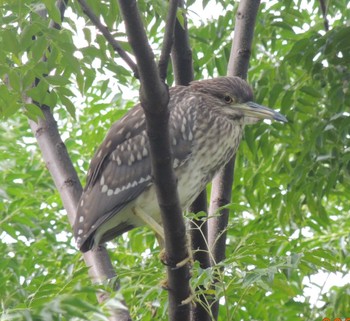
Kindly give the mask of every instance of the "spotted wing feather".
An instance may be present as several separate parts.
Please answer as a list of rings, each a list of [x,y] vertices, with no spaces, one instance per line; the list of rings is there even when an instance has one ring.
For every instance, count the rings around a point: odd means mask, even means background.
[[[118,214],[129,202],[135,199],[152,184],[151,175],[151,164],[145,118],[142,107],[138,104],[122,118],[113,125],[91,162],[87,178],[87,183],[84,189],[83,194],[78,205],[76,219],[74,226],[74,232],[79,248],[84,251],[92,247],[94,234],[99,227],[113,216]],[[170,131],[174,160],[174,168],[180,167],[190,157],[192,144],[191,139],[193,123],[189,121],[183,124],[182,119],[186,112],[186,104],[182,104],[182,101],[175,101],[171,99],[169,104],[170,112]],[[103,242],[123,233],[132,227],[125,224],[114,228],[102,238]],[[174,107],[177,103],[176,113]]]

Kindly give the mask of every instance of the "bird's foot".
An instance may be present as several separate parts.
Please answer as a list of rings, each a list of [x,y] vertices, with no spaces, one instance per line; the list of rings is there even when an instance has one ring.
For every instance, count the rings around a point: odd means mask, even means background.
[[[155,222],[154,218],[149,215],[139,207],[134,207],[133,209],[133,213],[140,219],[148,225],[156,234],[161,240],[164,240],[164,230],[162,226],[156,221]]]
[[[190,288],[190,294],[186,299],[182,300],[180,306],[187,305],[187,304],[191,304],[195,305],[195,294],[192,288]],[[168,282],[168,279],[165,279],[160,282],[160,284],[161,288],[167,291],[169,291],[170,290]]]
[[[160,250],[159,254],[159,258],[162,263],[162,264],[167,266],[168,265],[167,260],[167,255],[165,250],[164,248]]]
[[[192,266],[193,261],[192,256],[189,256],[187,257],[181,261],[177,263],[176,264],[175,270],[176,269],[180,268],[184,266],[188,263],[190,263]]]
[[[195,295],[192,290],[191,288],[191,294],[185,299],[181,301],[181,306],[188,305],[186,304],[191,304],[195,305]]]
[[[172,267],[173,271],[174,270],[184,267],[186,264],[190,263],[192,266],[193,260],[193,259],[191,255],[190,255],[184,259],[179,262],[178,262],[175,264],[170,263],[167,255],[165,249],[162,249],[159,254],[160,261],[165,265],[168,266]]]

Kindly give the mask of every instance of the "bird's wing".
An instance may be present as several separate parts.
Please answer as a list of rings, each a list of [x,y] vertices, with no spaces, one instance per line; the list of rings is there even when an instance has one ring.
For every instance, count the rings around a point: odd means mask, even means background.
[[[151,169],[148,144],[145,128],[146,128],[144,113],[140,105],[137,105],[122,118],[112,126],[103,142],[96,152],[91,162],[87,178],[87,182],[78,205],[74,227],[74,233],[79,246],[92,236],[96,229],[113,215],[122,209],[132,200],[142,193],[151,183]]]
[[[137,105],[121,119],[113,124],[107,135],[91,162],[87,178],[87,183],[82,196],[78,205],[76,218],[74,226],[74,233],[79,247],[88,240],[92,241],[93,234],[99,226],[123,209],[128,203],[136,198],[148,187],[152,184],[150,154],[144,113],[141,106]],[[192,149],[193,121],[183,121],[186,116],[186,104],[178,102],[175,110],[172,99],[169,104],[170,112],[170,134],[174,160],[174,168],[180,167],[189,158]],[[117,229],[114,237],[124,232],[128,227]]]

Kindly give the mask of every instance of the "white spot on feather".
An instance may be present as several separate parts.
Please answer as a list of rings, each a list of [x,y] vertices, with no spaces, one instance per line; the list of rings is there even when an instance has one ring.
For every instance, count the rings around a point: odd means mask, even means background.
[[[83,231],[82,229],[79,229],[77,234],[80,235],[84,232]]]
[[[130,166],[134,163],[135,159],[134,155],[132,154],[131,154],[129,159],[128,162],[129,167]]]
[[[142,154],[144,157],[148,156],[148,151],[146,147],[144,147],[142,153]]]
[[[107,193],[107,197],[108,196],[114,195],[113,194],[114,191],[112,189],[108,189]]]
[[[189,141],[192,141],[193,137],[193,135],[191,131],[189,131],[188,138]]]
[[[102,187],[104,185],[105,181],[105,179],[103,175],[101,175],[100,184]]]
[[[141,136],[140,144],[143,145],[145,144],[146,139],[144,135]]]
[[[79,219],[79,223],[83,223],[84,219],[84,216],[80,216]]]
[[[108,190],[108,186],[107,185],[103,185],[101,191],[103,193],[107,192]]]

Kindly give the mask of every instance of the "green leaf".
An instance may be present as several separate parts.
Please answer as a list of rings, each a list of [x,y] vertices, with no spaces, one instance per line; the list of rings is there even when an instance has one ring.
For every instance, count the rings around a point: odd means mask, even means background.
[[[322,94],[314,88],[310,86],[302,86],[304,87],[300,88],[301,91],[313,97],[317,98],[321,98],[322,96]]]
[[[29,118],[34,121],[36,121],[40,118],[44,119],[44,115],[42,111],[36,104],[29,103],[25,105],[25,110],[26,108],[28,118]]]
[[[48,12],[50,18],[55,22],[59,24],[61,24],[61,17],[60,12],[56,5],[56,2],[51,0],[43,0],[43,2],[45,5]]]
[[[3,44],[3,48],[2,48],[4,51],[11,52],[15,54],[18,54],[20,50],[20,47],[17,35],[14,29],[5,29],[1,31],[0,37],[1,41]]]
[[[67,77],[59,75],[48,75],[50,76],[46,76],[45,79],[50,84],[54,86],[65,86],[71,83],[70,82],[70,81]]]
[[[41,60],[44,55],[45,52],[48,47],[48,43],[47,39],[43,36],[39,36],[41,37],[36,38],[33,45],[30,50],[32,54],[32,59],[33,57],[34,61],[38,61]]]
[[[67,97],[63,95],[59,95],[60,99],[62,103],[66,108],[70,115],[75,119],[75,107],[71,100],[67,98]]]

